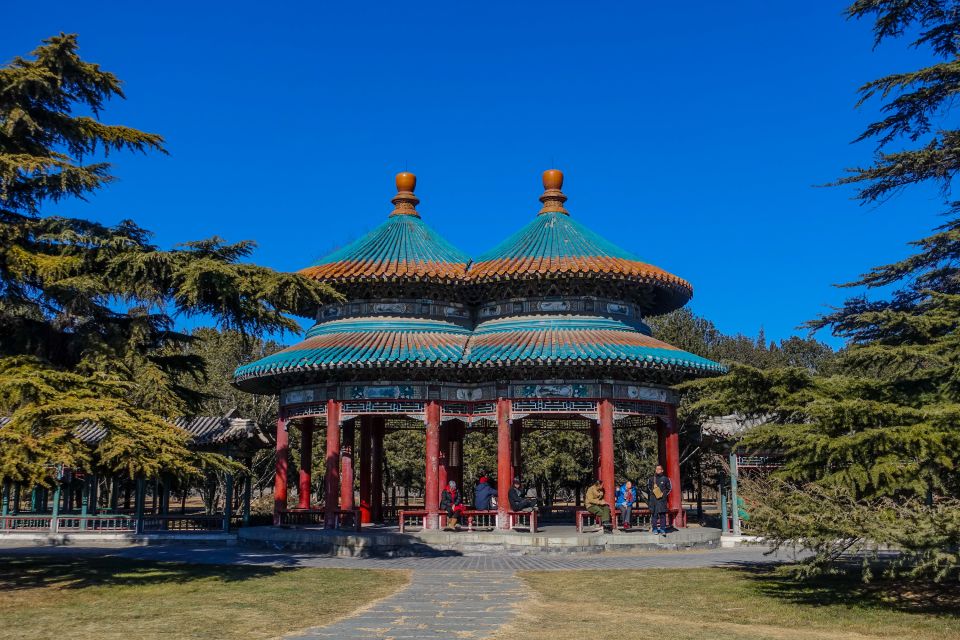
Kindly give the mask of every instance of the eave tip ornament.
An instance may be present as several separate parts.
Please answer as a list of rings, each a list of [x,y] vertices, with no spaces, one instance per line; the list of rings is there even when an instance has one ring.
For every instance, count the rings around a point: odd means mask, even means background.
[[[413,173],[407,172],[401,172],[396,175],[395,180],[397,193],[391,201],[394,205],[394,209],[390,215],[410,215],[420,217],[415,207],[420,201],[414,194],[416,183],[416,177]]]
[[[543,172],[542,179],[545,191],[539,198],[543,206],[538,214],[555,213],[561,213],[569,215],[568,211],[563,206],[567,198],[561,190],[563,183],[563,175],[562,171],[555,169],[549,169]]]

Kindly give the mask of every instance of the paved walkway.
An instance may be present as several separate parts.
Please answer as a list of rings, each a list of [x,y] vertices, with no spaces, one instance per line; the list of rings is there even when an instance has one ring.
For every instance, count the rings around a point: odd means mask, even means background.
[[[450,556],[419,558],[341,558],[239,547],[183,544],[144,546],[101,545],[95,546],[0,546],[0,554],[101,555],[137,559],[199,563],[338,568],[411,569],[411,582],[402,590],[336,623],[323,627],[307,629],[285,637],[291,640],[316,640],[334,638],[349,640],[382,639],[387,640],[457,638],[481,639],[490,637],[514,616],[517,608],[530,594],[515,573],[521,570],[548,570],[691,568],[717,566],[744,566],[791,560],[787,555],[767,556],[764,549],[752,547],[683,552],[653,552],[641,554],[545,555],[513,556],[492,554],[485,556]]]
[[[479,639],[491,637],[497,629],[512,618],[519,603],[527,597],[527,589],[512,571],[467,572],[463,571],[425,572],[417,571],[412,574],[411,583],[399,592],[348,618],[328,626],[312,629],[286,636],[290,640],[340,639],[349,640],[417,638],[425,640],[463,638]]]

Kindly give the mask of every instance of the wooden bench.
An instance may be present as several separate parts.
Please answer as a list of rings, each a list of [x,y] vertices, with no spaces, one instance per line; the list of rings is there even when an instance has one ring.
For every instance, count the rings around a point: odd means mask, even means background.
[[[524,528],[528,529],[530,533],[536,533],[537,529],[537,519],[538,515],[536,511],[522,511],[518,512],[510,511],[507,513],[509,521],[509,528],[512,530],[519,528]],[[526,524],[523,523],[525,519]]]
[[[419,526],[424,529],[426,528],[426,523],[429,513],[427,510],[410,510],[404,509],[399,511],[398,516],[399,531],[403,534],[407,526],[407,520],[412,518],[419,521]],[[439,513],[441,527],[445,525],[446,513]]]
[[[462,515],[466,531],[472,532],[478,529],[496,529],[498,524],[498,510],[466,510]],[[532,533],[537,532],[537,512],[517,512],[511,511],[507,513],[510,529],[527,529]],[[399,515],[399,529],[402,534],[408,525],[408,519],[415,519],[424,529],[429,512],[425,510],[400,510]],[[443,512],[439,512],[439,528],[445,527],[447,515]]]
[[[634,508],[631,512],[631,527],[635,527],[640,528],[649,527],[650,523],[651,511],[647,508]],[[586,510],[578,510],[576,513],[576,527],[577,531],[582,533],[584,528],[584,521],[588,519],[592,520],[596,525],[600,525],[600,518]],[[666,526],[670,527],[681,523],[677,521],[679,511],[675,509],[666,511]],[[619,510],[615,509],[611,514],[611,520],[613,528],[618,528],[620,515]]]

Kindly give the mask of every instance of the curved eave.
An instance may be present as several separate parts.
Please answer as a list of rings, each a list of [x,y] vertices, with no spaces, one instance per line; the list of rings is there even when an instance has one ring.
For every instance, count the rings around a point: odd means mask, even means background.
[[[355,263],[339,262],[309,267],[298,271],[302,276],[317,280],[321,280],[335,286],[339,284],[354,284],[375,281],[387,283],[403,280],[418,282],[428,282],[440,284],[459,284],[463,282],[466,272],[466,264],[429,263],[417,262],[400,264],[396,263],[369,265],[359,265]]]
[[[468,344],[464,359],[465,366],[473,368],[512,366],[625,366],[676,370],[698,375],[721,373],[726,370],[722,365],[679,349],[640,332],[618,321],[603,318],[568,316],[532,316],[500,319],[481,324],[475,331]]]

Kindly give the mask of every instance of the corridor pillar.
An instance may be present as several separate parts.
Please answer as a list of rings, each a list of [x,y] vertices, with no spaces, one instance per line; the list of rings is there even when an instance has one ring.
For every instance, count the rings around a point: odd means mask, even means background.
[[[386,422],[384,416],[374,416],[371,429],[372,433],[371,448],[371,494],[372,503],[371,516],[374,522],[383,522],[383,490],[384,442]]]
[[[496,415],[497,419],[497,486],[498,522],[500,529],[509,529],[509,524],[508,514],[509,508],[509,492],[512,483],[511,436],[511,400],[500,397],[497,401]]]
[[[664,470],[672,485],[672,489],[668,497],[668,510],[677,512],[675,527],[686,527],[685,513],[682,508],[682,489],[680,473],[679,428],[675,405],[668,405],[668,419],[665,427],[664,450]]]
[[[605,500],[610,507],[612,515],[615,507],[614,447],[613,416],[613,403],[609,400],[605,399],[598,402],[599,430],[599,462],[600,478],[604,491]]]
[[[439,469],[440,447],[440,405],[435,401],[428,401],[426,405],[426,450],[425,489],[424,493],[425,509],[428,514],[425,529],[439,529]]]
[[[277,422],[276,437],[276,450],[274,496],[274,513],[273,524],[276,526],[281,524],[281,513],[287,509],[287,471],[288,465],[287,458],[289,449],[288,440],[288,422],[282,414]]]
[[[370,523],[372,508],[371,491],[372,475],[371,438],[372,440],[371,416],[362,416],[357,418],[360,424],[360,442],[359,459],[360,471],[359,494],[359,504],[361,523]]]
[[[343,422],[342,430],[341,457],[340,508],[344,510],[354,509],[354,465],[355,423],[354,419]]]
[[[306,418],[301,423],[301,440],[300,463],[298,490],[299,497],[298,506],[301,509],[309,509],[311,505],[312,483],[312,470],[314,421],[313,418]]]
[[[340,402],[332,399],[327,401],[326,416],[326,442],[324,488],[325,528],[335,528],[337,524],[337,511],[339,507],[340,473]]]

